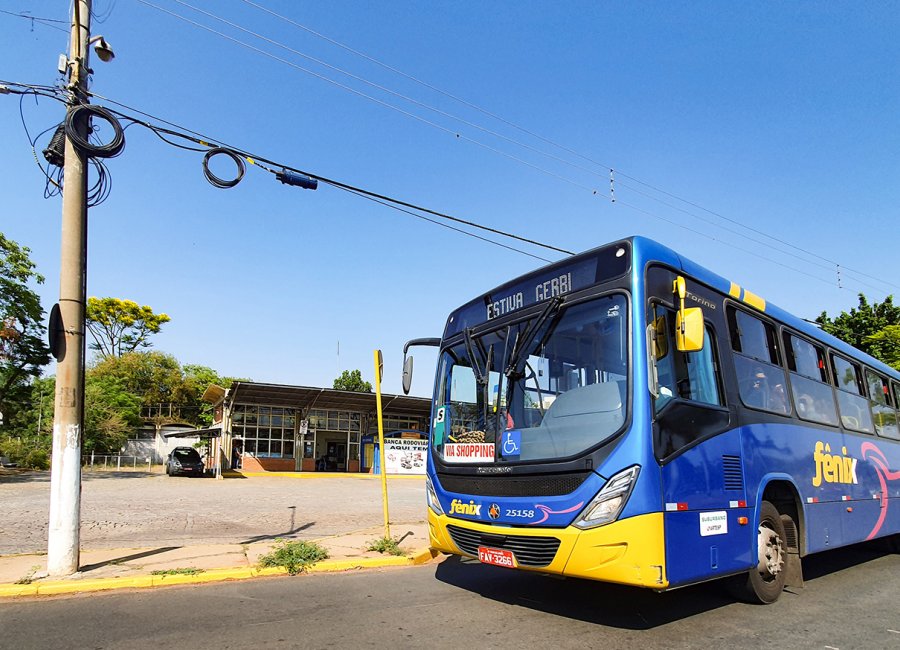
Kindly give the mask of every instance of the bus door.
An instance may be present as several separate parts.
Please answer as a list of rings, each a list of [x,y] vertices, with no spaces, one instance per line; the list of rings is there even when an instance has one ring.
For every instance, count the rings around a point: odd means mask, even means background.
[[[687,300],[692,307],[701,307],[704,318],[703,348],[694,352],[679,352],[675,342],[676,313],[679,305],[672,288],[678,274],[655,266],[648,271],[648,339],[651,349],[651,387],[654,420],[653,429],[654,452],[661,466],[668,580],[673,585],[697,581],[719,574],[745,570],[749,564],[752,526],[739,524],[739,517],[749,517],[749,511],[743,477],[743,461],[740,433],[732,427],[736,417],[726,404],[719,337],[727,331],[722,313],[723,296],[686,278]]]

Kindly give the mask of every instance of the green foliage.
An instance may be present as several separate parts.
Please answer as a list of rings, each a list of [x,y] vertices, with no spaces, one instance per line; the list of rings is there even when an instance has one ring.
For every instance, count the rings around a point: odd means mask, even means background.
[[[109,297],[103,298],[89,297],[86,312],[87,327],[94,340],[90,347],[104,356],[117,356],[143,348],[151,347],[152,343],[148,339],[151,334],[159,333],[162,325],[172,319],[164,313],[155,314],[150,306],[141,306],[133,301]]]
[[[876,334],[871,336],[870,340],[879,346],[882,351],[883,356],[882,360],[889,365],[900,371],[900,325],[889,325]]]
[[[197,575],[203,573],[205,570],[192,567],[185,568],[179,568],[160,570],[155,570],[151,571],[151,575],[165,576],[172,575]]]
[[[279,538],[270,553],[259,557],[259,567],[284,567],[290,575],[296,575],[306,570],[308,566],[328,558],[327,550],[315,542],[295,541],[288,541]]]
[[[50,361],[49,348],[44,342],[46,329],[43,324],[43,311],[38,294],[29,287],[29,283],[41,284],[45,279],[35,271],[35,266],[29,256],[30,250],[7,238],[0,232],[0,412],[10,419],[16,416],[18,412],[28,406],[31,391],[30,382],[41,374],[41,368]]]
[[[164,403],[186,404],[191,402],[193,393],[190,387],[186,385],[180,364],[173,356],[158,351],[125,353],[120,356],[107,356],[102,358],[91,367],[89,374],[95,378],[108,378],[120,382],[123,389],[130,393],[139,397],[142,404],[148,406]]]
[[[893,305],[892,296],[888,296],[882,303],[869,304],[864,294],[858,296],[859,303],[857,308],[851,308],[850,312],[843,312],[833,319],[823,312],[816,320],[823,330],[878,359],[896,368],[900,362],[900,307]]]
[[[343,371],[340,377],[336,378],[333,383],[333,389],[340,390],[358,392],[372,392],[372,387],[371,383],[363,380],[360,369],[356,369],[352,371]]]
[[[366,549],[368,551],[375,551],[383,554],[386,553],[396,556],[400,556],[404,555],[404,551],[400,549],[398,540],[388,537],[384,537],[371,541]]]
[[[141,424],[140,398],[127,390],[122,381],[114,377],[88,373],[85,390],[84,439],[83,448],[86,452],[107,453],[118,453],[128,439],[128,434]]]
[[[201,401],[201,397],[210,385],[217,385],[223,388],[230,388],[235,382],[251,380],[244,378],[237,378],[221,376],[214,369],[201,365],[185,364],[183,368],[184,381],[191,396],[191,403],[197,407],[197,423],[207,426],[212,423],[213,415],[208,405]]]

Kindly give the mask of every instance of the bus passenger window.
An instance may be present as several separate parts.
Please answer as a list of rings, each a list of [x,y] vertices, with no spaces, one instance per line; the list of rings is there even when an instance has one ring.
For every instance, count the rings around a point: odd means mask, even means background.
[[[891,404],[891,397],[886,379],[866,368],[865,374],[876,433],[880,436],[893,439],[900,439],[900,431],[898,431],[897,413]]]
[[[861,390],[860,371],[857,365],[842,357],[832,354],[831,356],[834,378],[837,388],[838,406],[842,425],[847,429],[867,433],[874,433],[874,427],[868,401],[863,395]]]
[[[705,330],[703,347],[700,351],[686,353],[678,352],[674,343],[675,319],[675,312],[657,305],[655,317],[659,323],[665,323],[664,337],[668,344],[661,347],[665,355],[657,359],[659,395],[656,401],[656,412],[660,411],[671,399],[676,398],[712,405],[719,406],[723,404],[714,347],[709,329]]]
[[[786,379],[784,371],[780,364],[775,328],[770,324],[754,316],[732,307],[728,312],[729,325],[740,396],[745,406],[784,415],[790,414],[791,410],[786,391]]]
[[[791,334],[785,333],[785,348],[790,375],[792,395],[796,412],[801,419],[833,426],[838,426],[838,419],[832,387],[828,381],[824,351],[820,347]]]

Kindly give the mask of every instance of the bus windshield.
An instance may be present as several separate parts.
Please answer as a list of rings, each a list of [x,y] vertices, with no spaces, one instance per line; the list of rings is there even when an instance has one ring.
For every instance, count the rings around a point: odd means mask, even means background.
[[[551,300],[539,315],[474,336],[467,329],[463,341],[445,350],[441,356],[436,416],[432,445],[444,463],[508,463],[569,458],[595,447],[618,432],[627,420],[628,336],[627,300],[624,294],[613,293],[566,308]]]

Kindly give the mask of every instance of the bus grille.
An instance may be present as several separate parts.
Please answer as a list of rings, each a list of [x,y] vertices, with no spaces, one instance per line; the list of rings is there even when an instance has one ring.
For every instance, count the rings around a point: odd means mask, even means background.
[[[460,550],[469,555],[478,557],[478,547],[481,546],[512,551],[519,565],[531,567],[541,567],[548,566],[553,560],[560,544],[560,540],[554,537],[537,537],[483,533],[454,526],[449,524],[447,528],[453,541]]]
[[[723,467],[724,489],[738,491],[743,490],[743,477],[740,456],[723,455]]]
[[[441,485],[446,491],[476,496],[517,497],[539,497],[567,495],[573,492],[590,476],[591,472],[580,472],[582,473],[542,476],[498,477],[468,476],[453,475],[440,473],[438,478]]]

